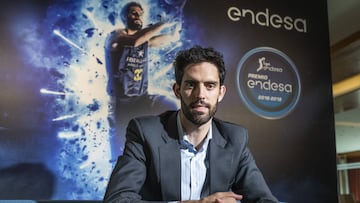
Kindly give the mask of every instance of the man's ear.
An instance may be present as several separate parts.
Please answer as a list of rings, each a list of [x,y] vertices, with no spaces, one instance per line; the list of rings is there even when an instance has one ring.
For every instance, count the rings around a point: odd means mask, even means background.
[[[180,86],[176,83],[174,83],[173,87],[173,91],[176,97],[179,99],[181,98],[180,93]]]
[[[221,102],[223,99],[225,95],[226,91],[226,86],[224,85],[223,84],[220,88],[220,94],[219,92],[218,102]]]

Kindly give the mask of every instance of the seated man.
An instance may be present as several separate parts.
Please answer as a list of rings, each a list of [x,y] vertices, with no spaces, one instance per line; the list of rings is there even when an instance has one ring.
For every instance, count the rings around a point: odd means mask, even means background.
[[[169,111],[156,116],[148,116],[132,119],[127,128],[125,148],[122,156],[120,156],[110,178],[103,202],[178,201],[189,201],[202,203],[225,202],[265,202],[274,203],[278,201],[271,193],[247,146],[248,140],[247,130],[240,126],[214,118],[218,105],[222,100],[227,89],[224,84],[225,74],[225,69],[223,57],[220,53],[211,48],[203,48],[196,46],[190,49],[179,52],[174,62],[176,83],[172,86],[174,93],[181,102],[181,108],[177,111]]]

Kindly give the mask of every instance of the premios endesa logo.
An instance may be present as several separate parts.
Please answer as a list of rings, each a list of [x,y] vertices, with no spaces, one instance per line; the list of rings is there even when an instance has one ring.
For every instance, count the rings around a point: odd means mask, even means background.
[[[301,90],[301,85],[299,75],[296,66],[286,54],[276,49],[268,47],[259,47],[247,52],[238,64],[236,78],[238,91],[241,98],[249,109],[258,116],[268,119],[279,119],[285,117],[294,109],[298,102]]]

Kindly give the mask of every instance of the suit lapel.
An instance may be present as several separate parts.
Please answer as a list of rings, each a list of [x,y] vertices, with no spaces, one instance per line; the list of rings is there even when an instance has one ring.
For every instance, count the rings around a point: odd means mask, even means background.
[[[160,155],[160,178],[162,193],[165,200],[181,200],[181,184],[180,180],[181,176],[181,163],[180,152],[174,149],[179,147],[177,142],[174,142],[163,145],[165,146],[160,147],[159,151]]]
[[[180,148],[178,139],[179,137],[176,122],[176,112],[169,117],[169,118],[165,125],[166,132],[163,133],[164,144],[159,147],[160,173],[160,178],[162,194],[164,199],[169,201],[174,200],[181,200],[181,161]],[[209,144],[208,153],[209,167],[206,186],[202,189],[202,196],[206,196],[218,191],[230,190],[231,184],[230,178],[233,166],[233,151],[225,148],[227,141],[221,134],[219,130],[213,122],[212,129],[213,136]]]
[[[176,201],[181,199],[181,161],[180,148],[178,140],[179,135],[178,134],[176,122],[176,112],[171,116],[170,116],[165,128],[166,128],[166,132],[164,132],[163,136],[165,143],[159,147],[160,171],[160,176],[161,188],[164,201],[165,200],[171,201],[172,200]],[[177,148],[179,150],[173,150]]]
[[[229,179],[231,175],[231,170],[233,167],[233,151],[224,148],[227,142],[221,134],[215,124],[213,122],[213,136],[208,149],[209,151],[209,172],[209,188],[208,190],[210,194],[224,190],[225,187],[228,191],[229,189],[231,181]]]

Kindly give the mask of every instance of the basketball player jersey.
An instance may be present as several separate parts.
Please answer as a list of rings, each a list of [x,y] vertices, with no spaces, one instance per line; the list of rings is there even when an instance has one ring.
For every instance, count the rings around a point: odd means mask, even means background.
[[[122,89],[123,95],[127,97],[132,97],[141,96],[147,93],[148,85],[148,44],[146,41],[145,43],[136,47],[130,46],[125,46],[122,53],[119,64],[118,71],[119,78],[118,79],[118,84]]]

